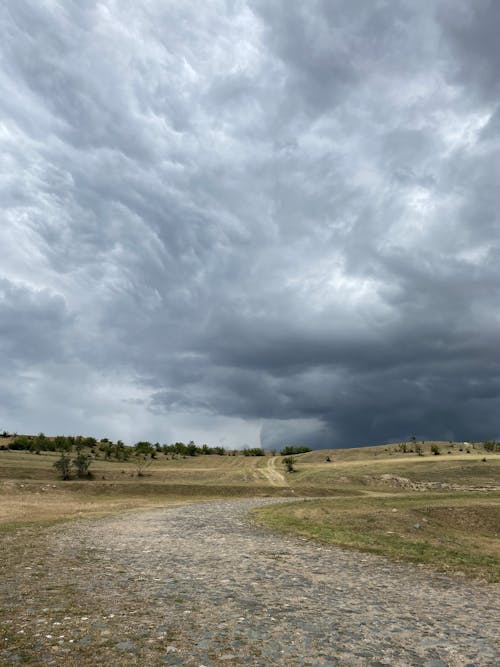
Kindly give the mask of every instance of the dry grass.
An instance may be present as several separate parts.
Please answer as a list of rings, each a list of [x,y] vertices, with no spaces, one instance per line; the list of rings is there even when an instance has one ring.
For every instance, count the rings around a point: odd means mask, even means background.
[[[163,506],[175,503],[213,498],[270,495],[282,497],[295,496],[332,496],[398,493],[405,494],[408,490],[400,480],[405,479],[421,486],[421,491],[441,489],[500,489],[500,455],[488,455],[483,463],[484,453],[475,448],[471,454],[459,453],[457,444],[452,455],[416,457],[411,454],[388,454],[387,448],[379,447],[350,450],[317,451],[297,456],[297,473],[283,475],[280,457],[207,456],[172,459],[160,455],[142,477],[137,476],[134,464],[98,459],[92,465],[94,480],[61,482],[52,466],[58,455],[54,453],[35,454],[19,451],[0,451],[0,525],[93,516],[131,509]],[[277,475],[285,478],[282,485],[276,486]],[[324,461],[329,455],[333,462]]]
[[[0,525],[11,525],[95,516],[134,509],[161,507],[182,502],[201,501],[216,498],[268,495],[291,496],[291,489],[272,485],[266,474],[268,458],[204,456],[172,460],[161,457],[148,468],[144,476],[138,478],[136,468],[132,463],[98,460],[92,463],[93,479],[83,481],[73,480],[65,482],[58,480],[53,464],[59,455],[52,453],[37,455],[20,451],[0,451]]]
[[[415,451],[409,451],[405,453],[400,450],[400,443],[391,443],[384,445],[352,448],[348,449],[332,449],[316,450],[300,455],[301,460],[305,462],[323,462],[328,455],[336,463],[343,462],[363,461],[392,458],[417,458]],[[443,455],[449,452],[453,455],[467,454],[467,450],[472,454],[484,454],[484,447],[482,443],[478,442],[465,443],[461,442],[435,441],[419,441],[416,444],[422,446],[423,456],[432,456],[431,447],[436,444]],[[408,450],[415,449],[415,444],[410,443],[405,443]]]
[[[500,582],[500,493],[494,492],[449,494],[415,494],[386,497],[380,496],[315,500],[264,508],[257,511],[258,521],[270,527],[350,548],[354,548],[380,554],[398,560],[430,564],[439,568],[464,572],[469,575]]]
[[[458,452],[452,455],[428,456],[420,457],[410,454],[387,456],[373,455],[369,448],[366,458],[341,458],[345,452],[336,455],[313,453],[297,456],[297,471],[293,478],[293,485],[298,491],[302,485],[307,486],[314,485],[320,488],[341,486],[362,489],[373,489],[384,490],[390,487],[395,490],[409,488],[412,484],[433,490],[440,488],[447,490],[472,489],[483,489],[500,490],[500,455],[477,452],[469,454]],[[331,462],[326,462],[327,455],[331,458]],[[398,481],[395,477],[403,478]]]

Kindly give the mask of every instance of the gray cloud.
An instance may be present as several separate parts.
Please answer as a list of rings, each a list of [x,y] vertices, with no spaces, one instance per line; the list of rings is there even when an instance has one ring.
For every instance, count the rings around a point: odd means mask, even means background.
[[[1,9],[0,202],[2,206],[0,288],[1,427],[19,430],[76,431],[117,438],[190,439],[274,447],[293,441],[320,447],[377,443],[409,436],[468,439],[499,436],[498,383],[499,179],[498,47],[493,28],[498,10],[494,2],[385,3],[327,2],[300,3],[214,0],[199,6],[151,0],[137,8],[127,3],[87,2],[53,6],[16,0]]]

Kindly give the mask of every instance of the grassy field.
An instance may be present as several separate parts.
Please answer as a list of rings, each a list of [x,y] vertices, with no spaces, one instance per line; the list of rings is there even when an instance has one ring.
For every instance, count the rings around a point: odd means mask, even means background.
[[[294,495],[287,483],[279,486],[272,483],[268,457],[203,456],[174,459],[159,456],[141,477],[137,476],[136,466],[130,462],[95,460],[92,465],[93,480],[60,481],[53,465],[59,454],[47,452],[37,455],[22,451],[0,451],[0,526],[18,526],[24,523],[44,522],[66,518],[88,517],[141,508],[161,507],[181,502],[200,501],[225,497],[286,496]]]
[[[500,581],[500,455],[485,452],[481,444],[447,443],[425,443],[424,456],[400,452],[397,445],[346,450],[314,451],[297,457],[296,471],[293,475],[295,489],[299,494],[301,486],[357,490],[359,495],[351,497],[324,498],[265,508],[256,512],[257,522],[274,529],[311,538],[345,547],[376,553],[395,559],[456,571],[491,581]],[[431,455],[431,447],[438,444],[440,455]]]
[[[397,445],[346,450],[321,450],[296,456],[295,473],[285,473],[281,457],[203,456],[171,459],[160,454],[142,477],[138,477],[135,464],[99,459],[92,462],[93,480],[60,481],[53,465],[58,456],[54,453],[35,454],[21,451],[0,451],[0,534],[28,525],[34,526],[62,520],[227,497],[274,496],[283,498],[304,497],[312,499],[261,509],[256,515],[258,521],[272,528],[416,563],[426,563],[494,581],[500,580],[500,454],[486,453],[480,444],[439,443],[440,456],[430,456],[431,443],[425,443],[423,456],[401,452]]]
[[[346,547],[383,555],[393,559],[432,565],[440,569],[458,571],[470,576],[482,578],[492,582],[500,582],[500,492],[482,492],[429,494],[400,494],[392,496],[360,496],[352,498],[326,498],[263,508],[256,511],[256,522],[274,529]]]

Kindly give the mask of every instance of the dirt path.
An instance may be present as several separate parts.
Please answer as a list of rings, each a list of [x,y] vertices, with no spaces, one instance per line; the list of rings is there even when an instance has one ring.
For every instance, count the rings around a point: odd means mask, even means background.
[[[272,486],[289,486],[283,473],[277,469],[276,464],[279,459],[281,463],[281,457],[272,457],[267,460],[266,467],[260,470],[263,474],[265,478],[269,481]]]
[[[0,665],[24,664],[73,666],[184,665],[188,667],[247,666],[327,667],[338,666],[487,667],[498,665],[498,587],[433,573],[424,568],[389,562],[381,558],[283,537],[255,527],[246,517],[246,511],[273,499],[216,501],[59,525],[42,531],[2,537],[2,568],[0,574]],[[25,539],[25,553],[19,555],[19,541]]]

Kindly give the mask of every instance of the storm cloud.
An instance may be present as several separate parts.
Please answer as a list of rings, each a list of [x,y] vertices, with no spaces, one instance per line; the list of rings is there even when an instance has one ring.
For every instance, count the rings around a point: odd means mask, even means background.
[[[500,7],[494,0],[415,2],[211,0],[201,3],[176,0],[47,2],[6,0],[0,10],[0,427],[20,432],[77,433],[123,439],[194,440],[233,447],[302,444],[323,448],[376,444],[410,437],[466,440],[500,437],[500,50],[497,35]]]

